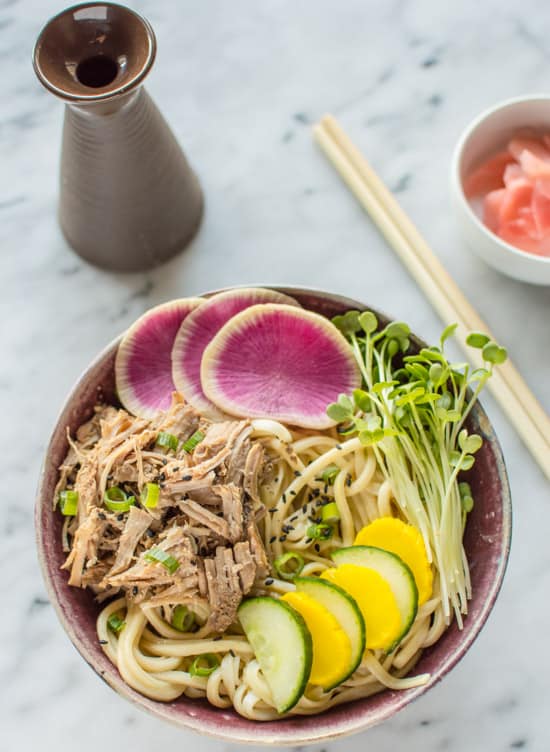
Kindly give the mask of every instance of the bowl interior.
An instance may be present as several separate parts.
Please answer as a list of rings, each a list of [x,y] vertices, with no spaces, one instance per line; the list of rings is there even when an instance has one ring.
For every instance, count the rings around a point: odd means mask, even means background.
[[[481,115],[469,128],[461,143],[458,167],[460,181],[462,189],[465,177],[485,159],[504,147],[510,139],[520,131],[526,128],[550,131],[550,97],[514,100],[494,108],[488,112]]]
[[[170,703],[161,703],[143,697],[125,684],[98,644],[95,626],[98,609],[90,593],[67,586],[67,574],[59,569],[64,559],[60,543],[62,521],[60,515],[52,513],[52,501],[58,468],[67,450],[66,427],[73,431],[90,416],[97,399],[114,400],[114,359],[118,342],[114,342],[95,360],[79,381],[65,404],[53,433],[47,452],[38,491],[36,511],[36,528],[39,557],[50,598],[68,635],[83,657],[102,678],[120,694],[152,713],[176,724],[232,742],[284,744],[307,744],[351,733],[381,722],[434,685],[465,653],[482,627],[492,607],[501,585],[509,550],[511,530],[511,511],[509,489],[501,451],[487,416],[479,405],[473,410],[470,426],[483,436],[484,443],[468,476],[477,503],[469,516],[464,545],[470,562],[473,590],[469,613],[462,632],[453,624],[435,645],[424,652],[415,670],[432,674],[429,683],[423,687],[397,692],[388,690],[373,697],[340,706],[318,716],[290,718],[274,722],[260,723],[249,721],[232,711],[216,709],[205,701],[183,698]],[[277,288],[298,299],[305,307],[331,317],[351,308],[366,309],[365,305],[349,299],[325,293],[291,288]],[[382,324],[387,323],[387,318],[379,314]]]

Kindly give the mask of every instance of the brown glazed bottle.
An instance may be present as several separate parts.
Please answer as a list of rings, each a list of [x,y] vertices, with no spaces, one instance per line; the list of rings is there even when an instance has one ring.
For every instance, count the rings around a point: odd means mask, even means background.
[[[37,39],[33,60],[36,73],[42,85],[66,102],[62,148],[59,218],[61,227],[68,242],[79,255],[91,263],[110,270],[132,272],[148,269],[162,263],[183,249],[197,231],[202,216],[203,198],[199,183],[169,127],[141,84],[155,60],[156,44],[154,32],[147,21],[128,8],[110,3],[88,3],[68,8],[49,21]]]

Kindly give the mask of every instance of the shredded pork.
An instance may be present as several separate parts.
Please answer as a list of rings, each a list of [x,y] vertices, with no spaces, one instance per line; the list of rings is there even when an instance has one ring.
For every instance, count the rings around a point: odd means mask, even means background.
[[[69,451],[61,467],[54,503],[62,490],[78,491],[78,509],[65,531],[71,549],[62,568],[69,570],[69,584],[79,587],[90,587],[100,600],[123,593],[129,601],[150,606],[173,606],[201,600],[211,608],[208,625],[213,632],[222,632],[235,621],[237,608],[244,595],[250,591],[255,582],[269,573],[269,564],[257,525],[265,513],[257,488],[266,466],[263,446],[251,439],[251,427],[248,421],[211,422],[203,417],[175,393],[171,408],[153,420],[136,418],[111,406],[97,406],[93,418],[79,428],[74,439],[69,437]],[[116,486],[138,501],[127,511],[117,515],[104,506],[104,491]],[[159,484],[160,492],[157,505],[150,509],[138,503],[145,483]],[[179,449],[175,452],[156,444],[160,432],[169,432],[179,439]],[[199,430],[203,438],[191,452],[186,452],[182,445]],[[152,548],[172,557],[170,567],[151,557]]]

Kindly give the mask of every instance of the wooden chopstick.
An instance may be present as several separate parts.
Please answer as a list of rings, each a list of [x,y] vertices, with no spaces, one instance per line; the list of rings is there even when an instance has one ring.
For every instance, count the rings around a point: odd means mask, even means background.
[[[470,331],[482,331],[491,336],[488,328],[439,261],[417,229],[361,153],[332,116],[327,115],[314,128],[314,135],[320,146],[362,206],[369,214],[390,245],[396,252],[433,305],[445,324],[458,323],[456,338],[476,367],[482,365],[481,354],[466,346],[465,339]],[[495,397],[546,475],[550,480],[550,419],[512,363],[508,361],[495,369],[488,383]]]

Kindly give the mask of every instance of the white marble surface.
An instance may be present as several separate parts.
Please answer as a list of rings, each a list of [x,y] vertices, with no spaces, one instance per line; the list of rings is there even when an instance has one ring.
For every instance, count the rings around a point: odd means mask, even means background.
[[[393,189],[466,293],[508,349],[542,403],[550,410],[550,354],[548,328],[550,289],[529,287],[502,277],[469,254],[456,236],[448,204],[448,173],[451,151],[461,129],[480,110],[502,98],[548,89],[550,6],[540,0],[464,2],[347,0],[343,2],[275,0],[214,1],[140,0],[133,5],[149,17],[158,33],[159,56],[147,86],[185,146],[203,182],[208,206],[201,232],[186,253],[154,273],[118,277],[87,266],[65,246],[56,223],[56,187],[62,104],[40,89],[29,62],[33,41],[46,18],[61,7],[45,0],[0,0],[0,234],[1,326],[0,397],[4,426],[0,563],[2,616],[0,623],[0,750],[95,751],[99,749],[170,750],[181,748],[217,752],[229,746],[169,727],[130,706],[99,681],[70,645],[47,602],[35,558],[32,515],[35,483],[50,427],[69,387],[95,353],[145,309],[169,298],[228,284],[262,281],[313,285],[356,296],[407,321],[428,339],[441,329],[436,315],[312,143],[310,124],[328,109],[336,114]],[[512,749],[546,752],[550,749],[547,715],[550,704],[548,637],[550,577],[550,502],[548,484],[495,404],[485,399],[507,457],[515,505],[513,550],[502,594],[488,624],[470,652],[441,685],[386,724],[363,735],[323,746],[326,752],[460,750],[491,752]]]

